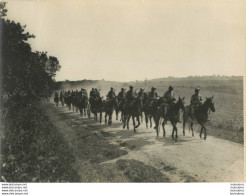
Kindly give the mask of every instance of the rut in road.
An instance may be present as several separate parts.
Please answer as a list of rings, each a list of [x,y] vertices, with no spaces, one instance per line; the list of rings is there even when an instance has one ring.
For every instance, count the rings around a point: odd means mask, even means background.
[[[193,137],[188,134],[185,138],[181,134],[181,127],[178,127],[179,131],[179,137],[177,141],[172,140],[171,135],[171,126],[167,126],[167,136],[164,140],[162,137],[157,138],[154,129],[146,129],[143,123],[137,130],[137,133],[133,133],[133,130],[123,130],[120,122],[113,121],[113,125],[111,126],[100,124],[92,119],[84,118],[80,117],[79,114],[69,111],[64,107],[49,107],[47,113],[51,120],[55,121],[57,127],[67,141],[71,151],[76,159],[75,167],[81,178],[80,182],[205,182],[238,182],[243,181],[243,145],[216,138],[209,136],[207,141],[199,139],[198,134]]]

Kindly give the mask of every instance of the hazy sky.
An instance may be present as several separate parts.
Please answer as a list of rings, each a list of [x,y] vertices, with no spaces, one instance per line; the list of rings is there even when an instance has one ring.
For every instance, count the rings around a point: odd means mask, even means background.
[[[138,80],[171,76],[206,75],[216,74],[225,75],[244,75],[246,63],[246,32],[246,4],[244,0],[142,0],[24,0],[9,0],[7,5],[8,13],[8,18],[27,25],[27,30],[37,37],[31,41],[32,49],[42,51],[47,51],[49,55],[53,55],[58,58],[62,67],[56,78],[58,80],[104,79],[121,81]]]

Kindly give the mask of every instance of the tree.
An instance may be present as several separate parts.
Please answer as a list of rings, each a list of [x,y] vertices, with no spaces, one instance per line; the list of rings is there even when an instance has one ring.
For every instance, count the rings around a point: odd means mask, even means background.
[[[47,97],[51,95],[54,84],[54,78],[56,74],[56,71],[59,71],[61,67],[57,58],[53,56],[48,56],[46,52],[33,52],[30,45],[27,41],[31,38],[35,38],[35,36],[25,31],[25,26],[23,26],[19,23],[12,21],[4,19],[7,13],[7,9],[5,9],[6,3],[0,2],[0,22],[1,28],[0,32],[1,42],[1,63],[0,61],[1,71],[0,79],[1,85],[1,94],[7,94],[8,97],[17,96],[28,97],[29,100],[35,99],[43,97]]]

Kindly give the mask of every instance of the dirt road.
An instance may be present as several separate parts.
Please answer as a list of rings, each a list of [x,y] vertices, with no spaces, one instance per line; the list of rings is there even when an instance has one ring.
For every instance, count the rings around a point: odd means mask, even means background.
[[[153,128],[146,129],[143,123],[134,134],[132,124],[130,121],[130,130],[123,130],[121,123],[113,118],[113,125],[109,126],[81,116],[78,114],[68,110],[67,108],[50,106],[47,113],[54,122],[63,135],[76,159],[75,167],[81,178],[80,182],[205,182],[242,182],[244,178],[244,157],[243,159],[244,150],[243,145],[220,139],[208,135],[206,141],[200,139],[197,132],[193,138],[187,129],[185,138],[182,134],[180,125],[178,126],[179,132],[179,137],[177,141],[172,140],[171,135],[171,126],[167,124],[167,136],[164,140],[162,137],[157,138]]]

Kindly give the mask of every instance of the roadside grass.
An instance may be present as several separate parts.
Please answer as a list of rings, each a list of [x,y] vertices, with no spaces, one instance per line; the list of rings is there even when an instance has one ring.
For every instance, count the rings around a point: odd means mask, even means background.
[[[43,109],[39,103],[27,104],[22,100],[14,101],[8,102],[8,112],[5,118],[2,119],[1,124],[1,181],[14,182],[74,182],[80,180],[74,168],[75,159],[69,150],[61,134],[57,130],[55,126],[44,113]]]

